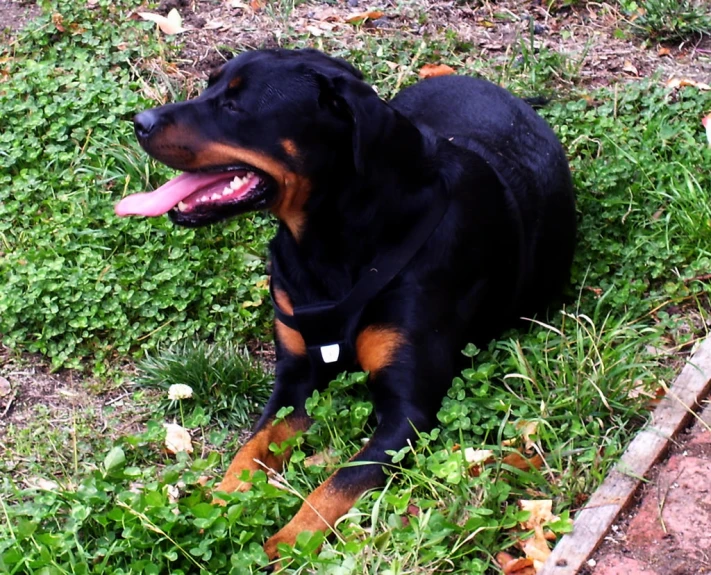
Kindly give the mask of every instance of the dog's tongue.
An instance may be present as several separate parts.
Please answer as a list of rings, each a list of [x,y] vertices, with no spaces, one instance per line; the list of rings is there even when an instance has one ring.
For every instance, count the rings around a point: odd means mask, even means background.
[[[148,193],[138,193],[123,198],[115,207],[115,213],[119,216],[140,215],[149,217],[163,215],[184,199],[193,193],[228,177],[227,173],[207,174],[183,173],[152,192]]]

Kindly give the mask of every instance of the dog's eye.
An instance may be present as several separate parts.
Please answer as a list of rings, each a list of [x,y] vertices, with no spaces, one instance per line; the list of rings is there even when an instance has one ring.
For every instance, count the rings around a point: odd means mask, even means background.
[[[222,105],[227,110],[231,112],[238,112],[240,109],[237,103],[233,100],[225,100]]]

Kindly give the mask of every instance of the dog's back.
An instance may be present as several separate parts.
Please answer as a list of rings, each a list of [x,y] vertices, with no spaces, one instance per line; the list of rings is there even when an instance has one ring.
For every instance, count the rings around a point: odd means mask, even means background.
[[[488,81],[462,76],[446,76],[422,81],[400,92],[389,104],[425,131],[430,131],[457,146],[468,150],[486,161],[495,171],[510,196],[507,200],[521,214],[522,232],[521,244],[526,251],[526,268],[531,272],[523,279],[521,304],[516,313],[533,314],[550,301],[551,295],[559,293],[568,276],[575,244],[575,204],[572,182],[564,150],[553,131],[529,104]],[[473,189],[475,195],[481,191]]]

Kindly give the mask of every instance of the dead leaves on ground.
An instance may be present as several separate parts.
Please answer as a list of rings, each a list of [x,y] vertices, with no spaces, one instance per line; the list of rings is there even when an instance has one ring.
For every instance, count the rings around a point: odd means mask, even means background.
[[[166,16],[148,12],[138,12],[138,14],[143,20],[155,22],[158,28],[166,35],[174,35],[186,31],[186,28],[183,28],[182,23],[182,18],[177,9],[173,8]]]
[[[552,513],[552,500],[521,500],[518,504],[522,511],[528,512],[528,518],[519,524],[519,530],[514,534],[515,544],[523,553],[524,557],[517,557],[507,552],[497,553],[496,560],[505,575],[536,575],[550,554],[549,541],[554,540],[556,536],[545,526],[560,519]],[[502,446],[510,450],[506,455],[497,459],[494,450],[468,448],[464,449],[464,456],[469,466],[470,475],[479,476],[487,465],[500,465],[503,469],[510,468],[526,471],[542,468],[545,463],[540,446],[537,441],[538,422],[521,420],[513,425],[518,433],[516,438],[504,441]]]
[[[428,64],[423,65],[419,72],[419,77],[424,79],[434,77],[450,75],[455,73],[454,69],[449,66],[445,64]]]
[[[512,450],[499,460],[501,465],[524,471],[528,471],[532,469],[539,469],[544,465],[544,460],[541,454],[542,450],[536,445],[535,438],[538,427],[538,421],[523,421],[516,422],[515,427],[520,435],[517,439],[504,441],[503,446]],[[497,462],[493,450],[466,448],[464,452],[465,459],[470,466],[469,473],[474,476],[478,476],[485,466]]]
[[[496,555],[496,560],[505,575],[534,575],[540,571],[551,552],[548,542],[556,539],[555,533],[546,529],[546,525],[560,520],[560,518],[552,514],[552,500],[520,500],[518,504],[521,510],[529,512],[528,518],[519,524],[520,528],[528,533],[532,531],[532,535],[516,539],[515,545],[524,552],[524,557],[516,557],[506,552],[501,552]]]

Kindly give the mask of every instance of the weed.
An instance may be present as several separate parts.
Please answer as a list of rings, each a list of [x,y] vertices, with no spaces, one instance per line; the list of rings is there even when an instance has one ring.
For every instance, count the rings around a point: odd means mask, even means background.
[[[250,359],[246,351],[232,344],[211,344],[187,341],[177,344],[162,352],[149,356],[138,363],[139,374],[135,380],[137,385],[160,389],[166,392],[173,384],[183,384],[192,387],[192,397],[181,402],[194,414],[187,419],[196,419],[195,414],[200,413],[200,418],[224,426],[232,426],[238,429],[248,427],[253,416],[266,400],[269,392],[269,375]],[[158,409],[175,418],[180,411],[178,405],[164,394]]]

